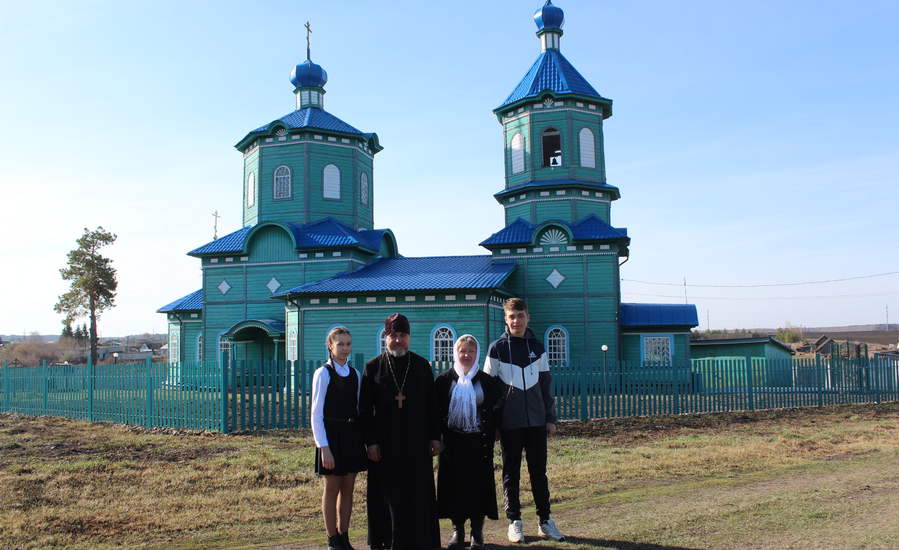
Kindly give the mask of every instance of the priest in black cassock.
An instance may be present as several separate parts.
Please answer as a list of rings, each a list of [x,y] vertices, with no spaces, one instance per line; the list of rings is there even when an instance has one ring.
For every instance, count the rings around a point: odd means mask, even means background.
[[[433,472],[433,458],[441,451],[440,428],[434,395],[434,378],[428,361],[409,350],[410,326],[407,318],[397,312],[385,320],[385,352],[366,363],[362,378],[359,416],[370,462],[368,481],[368,509],[369,543],[372,549],[413,550],[429,550],[440,547],[439,527],[437,518]]]

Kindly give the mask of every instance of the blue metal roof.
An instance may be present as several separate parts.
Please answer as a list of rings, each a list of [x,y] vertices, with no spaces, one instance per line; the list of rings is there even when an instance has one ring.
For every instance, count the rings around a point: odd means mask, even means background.
[[[517,86],[500,106],[494,110],[498,110],[523,99],[540,97],[543,93],[549,91],[555,95],[566,94],[576,94],[609,101],[600,95],[557,49],[548,49],[540,54],[535,62]]]
[[[178,299],[164,306],[157,310],[158,313],[165,313],[183,311],[195,311],[203,309],[204,302],[203,291],[201,289]]]
[[[448,257],[382,258],[355,271],[343,273],[331,278],[305,284],[274,295],[282,297],[297,294],[324,294],[353,292],[470,289],[487,289],[499,287],[517,266],[514,261],[494,261],[491,256],[446,256]]]
[[[379,251],[382,237],[387,230],[383,229],[358,231],[353,229],[332,217],[328,217],[311,223],[300,225],[289,222],[284,222],[276,224],[286,228],[292,233],[298,249],[355,246],[362,246],[373,251]],[[240,253],[246,250],[246,238],[255,227],[269,224],[264,222],[255,226],[248,226],[188,252],[188,255],[200,256],[233,253]]]
[[[247,145],[249,140],[255,136],[267,134],[272,124],[280,123],[288,130],[308,128],[354,135],[364,138],[376,152],[383,148],[378,144],[376,134],[363,132],[348,124],[323,109],[316,107],[309,107],[293,111],[265,125],[259,127],[251,131],[234,146],[239,149]]]
[[[617,187],[604,183],[586,181],[582,180],[564,179],[558,180],[547,180],[543,181],[539,180],[531,181],[527,183],[508,188],[494,194],[497,201],[501,201],[505,197],[527,190],[539,188],[573,187],[607,192],[611,194],[613,200],[620,198],[620,192]]]
[[[238,332],[246,328],[254,327],[264,330],[271,335],[280,335],[285,333],[285,323],[283,319],[263,318],[257,319],[246,319],[234,324],[226,331],[221,335],[229,337],[233,336]]]
[[[247,226],[188,252],[188,255],[201,255],[231,253],[238,253],[242,251],[246,235],[252,230],[253,226]]]
[[[591,214],[578,222],[572,223],[562,220],[552,220],[536,225],[519,218],[509,225],[480,243],[481,246],[492,247],[503,245],[528,244],[534,241],[536,231],[548,223],[554,223],[570,228],[574,241],[585,240],[629,240],[626,228],[614,228],[593,214]]]
[[[619,322],[621,327],[646,327],[681,326],[693,327],[698,325],[698,314],[694,304],[663,304],[641,303],[620,303],[620,317]]]

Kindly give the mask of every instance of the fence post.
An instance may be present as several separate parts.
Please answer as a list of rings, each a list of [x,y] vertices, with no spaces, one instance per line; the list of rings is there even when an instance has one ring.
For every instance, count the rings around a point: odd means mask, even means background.
[[[228,369],[230,361],[230,357],[224,356],[221,362],[220,385],[220,432],[224,434],[228,433],[228,424],[227,420],[228,404]]]
[[[587,390],[588,386],[587,381],[587,370],[582,362],[578,371],[578,385],[579,396],[580,418],[581,421],[587,421],[589,417],[588,412],[588,407]]]
[[[818,387],[817,397],[819,407],[822,407],[824,403],[824,374],[821,361],[821,358],[819,354],[816,354],[815,359]]]
[[[89,356],[88,361],[88,421],[93,422],[94,420],[94,402],[95,380],[95,367],[93,363],[93,358]]]
[[[681,376],[678,376],[678,368],[674,366],[673,371],[674,395],[673,414],[679,415],[681,410],[680,403],[680,396],[681,390],[680,386]],[[686,376],[684,378],[688,378],[690,374],[690,370],[689,363],[686,364],[688,365],[684,367]],[[676,365],[676,363],[672,364]]]
[[[746,385],[747,395],[749,410],[755,410],[754,401],[754,393],[752,381],[752,368],[753,370],[752,357],[747,355],[745,358],[746,363],[745,376],[746,380],[745,381]]]
[[[146,378],[145,376],[146,386],[145,420],[144,424],[147,429],[153,427],[152,419],[154,406],[154,393],[152,377],[152,362],[150,357],[145,357]]]
[[[48,403],[49,381],[48,365],[46,360],[42,360],[42,374],[43,384],[42,407],[42,414],[48,414]]]
[[[7,361],[3,360],[3,389],[4,387],[3,396],[3,405],[0,410],[4,411],[8,411],[10,409],[11,397],[10,376],[9,369]]]

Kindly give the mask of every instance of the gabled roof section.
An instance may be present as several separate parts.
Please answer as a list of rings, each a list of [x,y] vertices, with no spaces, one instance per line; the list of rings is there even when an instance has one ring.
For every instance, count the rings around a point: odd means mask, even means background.
[[[520,218],[501,230],[495,233],[479,244],[487,248],[505,245],[529,244],[534,241],[536,231],[550,223],[566,226],[570,229],[575,241],[585,240],[596,241],[606,240],[610,241],[621,240],[629,242],[626,228],[614,228],[593,214],[591,214],[578,222],[573,224],[562,220],[549,220],[542,223],[538,226]]]
[[[664,304],[642,303],[621,303],[619,322],[622,327],[630,328],[643,327],[694,327],[698,325],[698,314],[694,304]]]
[[[447,257],[382,258],[355,271],[343,273],[334,277],[305,284],[274,295],[276,297],[286,297],[290,295],[299,295],[389,291],[454,290],[477,289],[489,289],[499,287],[517,266],[513,261],[494,261],[491,256],[445,256]]]
[[[772,336],[765,337],[754,337],[740,338],[718,339],[690,340],[690,346],[716,346],[721,345],[723,346],[749,344],[770,344],[781,348],[791,354],[795,353],[793,348]]]
[[[360,246],[376,253],[380,248],[382,236],[389,230],[379,229],[357,231],[337,220],[332,217],[327,217],[311,223],[300,225],[289,222],[275,223],[265,222],[252,226],[248,226],[188,252],[192,256],[208,256],[212,255],[242,253],[246,251],[247,238],[255,228],[267,225],[275,225],[283,227],[292,233],[297,249],[328,248]]]
[[[203,309],[204,302],[203,291],[201,289],[178,299],[162,307],[157,310],[158,313],[170,313],[182,311],[198,311]]]
[[[188,252],[188,255],[195,256],[214,255],[228,253],[238,253],[242,251],[246,235],[252,230],[253,226],[247,226]]]
[[[376,134],[363,132],[345,122],[321,108],[313,107],[307,107],[287,114],[265,125],[251,131],[234,146],[241,150],[253,138],[259,135],[268,134],[273,125],[282,126],[288,130],[309,128],[357,136],[366,140],[375,151],[381,150]]]
[[[539,98],[544,92],[551,92],[555,95],[572,94],[588,97],[592,97],[611,103],[608,99],[601,96],[557,49],[548,49],[539,55],[535,62],[517,86],[501,105],[493,111],[498,111],[512,104],[525,99]]]

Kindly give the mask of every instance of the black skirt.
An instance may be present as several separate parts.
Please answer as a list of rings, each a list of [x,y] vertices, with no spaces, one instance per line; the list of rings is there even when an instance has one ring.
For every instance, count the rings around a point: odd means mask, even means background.
[[[335,468],[327,469],[323,467],[321,457],[321,449],[315,447],[315,472],[319,475],[345,475],[351,473],[357,473],[367,469],[367,456],[358,422],[334,421],[326,419],[324,420],[330,450],[334,458]]]
[[[438,485],[437,497],[439,517],[453,519],[487,517],[493,519],[498,519],[493,464],[493,436],[482,432],[466,433],[444,430],[443,434],[445,447],[439,458]]]

